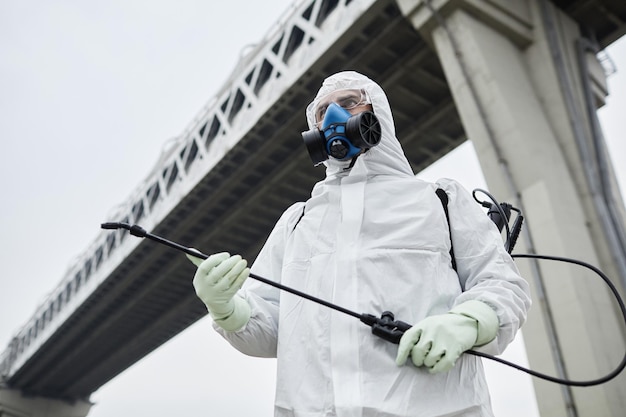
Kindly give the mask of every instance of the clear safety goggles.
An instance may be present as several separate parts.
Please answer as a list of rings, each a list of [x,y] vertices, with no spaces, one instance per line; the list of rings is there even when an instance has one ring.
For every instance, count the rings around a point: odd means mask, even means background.
[[[307,109],[307,114],[312,114],[314,117],[316,127],[323,120],[328,106],[333,102],[348,111],[357,107],[371,104],[371,101],[366,92],[361,89],[340,89],[332,92],[317,99],[310,103]]]

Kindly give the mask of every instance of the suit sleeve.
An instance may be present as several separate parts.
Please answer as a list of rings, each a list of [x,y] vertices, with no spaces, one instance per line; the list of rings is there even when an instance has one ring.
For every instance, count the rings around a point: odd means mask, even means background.
[[[449,196],[449,211],[451,235],[460,283],[463,291],[453,304],[457,305],[469,300],[480,300],[492,307],[498,316],[499,326],[496,338],[491,342],[477,349],[492,354],[502,353],[515,336],[525,321],[531,304],[529,284],[521,276],[512,258],[506,250],[501,236],[497,228],[467,190],[453,180],[442,180],[438,182]]]
[[[243,353],[251,356],[275,358],[277,349],[280,296],[280,290],[274,287],[256,280],[249,278],[238,294],[246,300],[251,308],[251,317],[247,324],[240,330],[233,332],[225,331],[217,325],[213,324],[214,329],[224,337],[230,344]],[[252,273],[272,281],[280,282],[281,278],[284,252],[289,237],[303,210],[304,203],[296,203],[286,210],[276,224],[258,255],[251,268]]]

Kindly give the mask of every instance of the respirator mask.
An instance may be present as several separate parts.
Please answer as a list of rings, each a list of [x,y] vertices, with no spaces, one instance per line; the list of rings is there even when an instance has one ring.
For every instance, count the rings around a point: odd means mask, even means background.
[[[331,157],[341,161],[348,160],[378,144],[381,138],[381,129],[379,121],[372,111],[366,111],[352,115],[349,110],[372,103],[363,90],[352,89],[348,90],[337,90],[316,100],[307,107],[307,114],[313,114],[317,125],[312,129],[301,134],[314,165],[318,165]]]

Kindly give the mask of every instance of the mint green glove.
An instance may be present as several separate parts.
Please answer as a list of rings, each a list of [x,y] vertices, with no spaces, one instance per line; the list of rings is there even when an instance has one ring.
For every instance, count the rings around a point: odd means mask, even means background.
[[[211,255],[205,260],[192,256],[186,255],[198,268],[193,279],[193,284],[197,295],[204,303],[216,323],[226,331],[235,331],[241,329],[248,321],[250,317],[250,307],[246,300],[236,294],[248,277],[250,271],[247,267],[247,261],[238,255],[232,256],[228,253],[224,252]]]
[[[494,310],[482,301],[470,300],[455,307],[447,313],[428,317],[419,322],[404,333],[400,341],[396,361],[399,366],[404,365],[410,353],[413,364],[418,367],[426,366],[431,374],[450,370],[462,353],[476,346],[480,346],[490,342],[495,338],[499,325],[499,320]]]

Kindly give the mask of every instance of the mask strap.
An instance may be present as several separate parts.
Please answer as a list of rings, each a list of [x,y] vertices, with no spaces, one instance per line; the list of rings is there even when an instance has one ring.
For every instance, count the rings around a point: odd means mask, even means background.
[[[350,163],[346,168],[345,166],[344,171],[347,171],[352,169],[356,163],[359,156],[363,154],[367,151],[367,149],[365,150],[361,149],[356,155],[354,155],[350,162]]]

